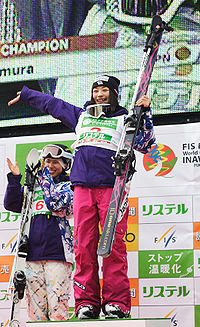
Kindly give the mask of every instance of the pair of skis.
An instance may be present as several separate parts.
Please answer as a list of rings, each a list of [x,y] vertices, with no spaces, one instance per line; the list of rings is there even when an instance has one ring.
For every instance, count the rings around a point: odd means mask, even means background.
[[[28,240],[31,218],[32,209],[32,205],[34,190],[37,177],[37,172],[40,166],[39,157],[39,153],[37,149],[32,149],[29,153],[26,160],[25,174],[24,187],[24,196],[22,208],[21,213],[20,223],[17,242],[16,253],[10,278],[8,292],[11,296],[11,305],[9,321],[9,327],[20,327],[20,308],[21,300],[23,299],[26,285],[25,265],[26,259],[28,252]]]
[[[145,93],[146,95],[154,65],[156,61],[158,51],[161,40],[162,34],[164,30],[170,31],[173,30],[164,23],[159,15],[155,15],[152,20],[150,31],[145,44],[143,60],[142,61],[140,71],[136,85],[129,113],[126,120],[118,149],[114,158],[114,166],[116,178],[104,226],[98,248],[97,253],[99,255],[105,257],[109,256],[112,250],[112,246],[115,234],[116,226],[119,219],[119,215],[121,216],[127,207],[128,203],[127,194],[123,200],[125,190],[125,186],[128,181],[130,181],[135,171],[135,161],[134,146],[141,122],[141,118],[144,111],[144,107],[137,107],[135,104]]]

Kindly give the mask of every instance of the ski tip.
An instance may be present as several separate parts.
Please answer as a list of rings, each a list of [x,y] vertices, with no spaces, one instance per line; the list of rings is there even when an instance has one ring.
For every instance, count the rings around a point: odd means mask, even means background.
[[[39,160],[40,154],[39,156],[39,152],[36,148],[32,148],[34,149],[31,149],[27,156],[26,161],[29,166],[33,165],[33,166],[37,165],[37,164]]]
[[[32,148],[29,152],[27,156],[27,158],[31,156],[38,156],[39,155],[39,151],[35,148]]]

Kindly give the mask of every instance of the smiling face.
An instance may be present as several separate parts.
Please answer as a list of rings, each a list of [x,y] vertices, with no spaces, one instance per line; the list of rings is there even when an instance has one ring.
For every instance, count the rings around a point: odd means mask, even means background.
[[[54,178],[60,174],[61,174],[63,169],[59,161],[60,160],[50,158],[46,158],[44,163],[46,168],[47,166],[49,169],[50,174],[52,178]]]
[[[108,87],[106,86],[99,86],[92,89],[94,90],[92,92],[93,98],[96,104],[106,103],[110,103],[110,91]]]

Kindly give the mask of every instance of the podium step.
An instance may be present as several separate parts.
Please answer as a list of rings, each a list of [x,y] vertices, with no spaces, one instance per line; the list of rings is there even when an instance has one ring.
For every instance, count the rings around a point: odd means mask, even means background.
[[[28,327],[93,327],[91,326],[98,327],[170,327],[170,319],[161,319],[157,318],[159,319],[129,319],[109,320],[105,319],[97,320],[91,320],[73,321],[67,320],[69,321],[49,322],[27,322],[26,325]]]

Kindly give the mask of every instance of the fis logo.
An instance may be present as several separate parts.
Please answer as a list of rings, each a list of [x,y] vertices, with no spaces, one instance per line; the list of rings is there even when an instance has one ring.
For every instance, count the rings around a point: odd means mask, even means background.
[[[177,242],[176,241],[176,237],[174,235],[176,231],[177,230],[174,230],[175,225],[173,226],[164,233],[160,238],[156,237],[154,238],[154,242],[156,245],[160,243],[162,240],[164,243],[164,247],[166,248],[170,242],[173,243]]]
[[[16,234],[6,243],[1,243],[1,247],[2,251],[5,251],[9,249],[10,250],[10,254],[12,254],[16,251],[17,239],[17,234]]]
[[[6,323],[2,322],[0,322],[0,327],[9,327],[9,319]]]
[[[173,310],[168,313],[164,318],[169,318],[170,317],[171,322],[171,326],[174,327],[178,326],[178,321],[176,317],[177,315],[175,312],[174,314],[175,310],[174,308]]]
[[[159,163],[161,167],[159,171],[157,172],[155,176],[165,176],[171,172],[175,165],[177,161],[177,158],[174,153],[172,149],[168,146],[162,144],[156,143],[158,144],[153,144],[150,151],[146,154],[144,155],[143,160],[143,164],[146,171],[148,171],[153,170]]]

